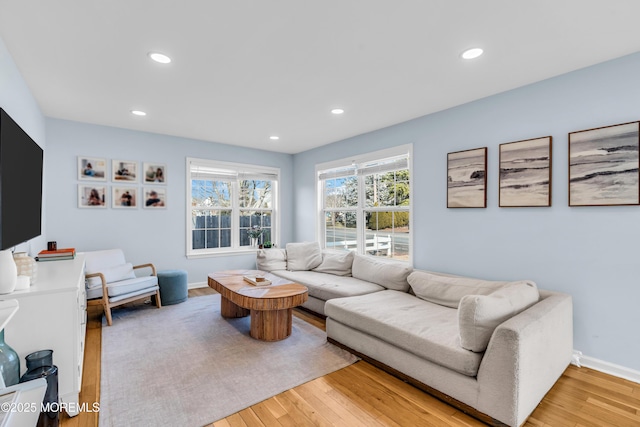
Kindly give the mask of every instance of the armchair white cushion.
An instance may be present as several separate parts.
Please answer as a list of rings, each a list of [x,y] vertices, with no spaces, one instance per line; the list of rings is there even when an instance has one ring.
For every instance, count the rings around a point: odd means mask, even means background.
[[[123,251],[119,249],[112,249],[108,250],[104,250],[88,252],[86,253],[85,264],[86,271],[91,273],[99,271],[101,272],[119,265],[125,264],[126,262]]]
[[[115,266],[96,270],[96,272],[99,271],[104,275],[107,282],[108,283],[116,282],[128,279],[135,279],[136,277],[134,272],[132,263],[127,263]],[[87,288],[94,288],[98,287],[101,288],[102,283],[100,277],[94,277],[87,279]]]
[[[87,252],[85,258],[85,272],[87,295],[88,299],[101,298],[108,324],[112,325],[111,308],[144,297],[155,295],[157,308],[161,308],[161,303],[158,283],[155,266],[151,264],[146,264],[134,266],[126,262],[123,251],[119,249],[111,249],[91,252]],[[151,269],[151,275],[138,277],[133,270],[138,269]]]

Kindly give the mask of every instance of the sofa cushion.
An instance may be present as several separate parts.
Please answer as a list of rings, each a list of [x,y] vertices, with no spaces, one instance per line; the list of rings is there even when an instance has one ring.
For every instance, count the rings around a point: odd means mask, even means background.
[[[408,281],[412,289],[416,296],[430,302],[452,308],[457,308],[462,297],[469,295],[487,295],[506,285],[509,282],[491,281],[417,270],[409,274]]]
[[[460,301],[458,312],[459,329],[461,346],[466,349],[475,352],[481,352],[485,351],[495,328],[500,324],[538,302],[539,298],[539,293],[535,283],[530,281],[521,281],[511,283],[499,289],[488,295],[465,295]]]
[[[365,295],[328,300],[325,305],[325,314],[331,319],[377,338],[422,358],[468,376],[476,376],[483,354],[467,351],[460,346],[457,329],[457,310],[428,302],[407,293],[391,290],[385,290],[380,292]]]
[[[289,243],[286,245],[287,265],[287,269],[291,271],[303,271],[310,270],[319,266],[322,262],[322,251],[318,242],[304,242],[300,243]]]
[[[105,267],[101,270],[93,271],[86,270],[86,274],[96,273],[99,272],[103,274],[107,283],[116,282],[129,279],[133,279],[136,277],[131,263],[123,263],[123,264],[110,267]],[[86,285],[88,288],[99,287],[103,285],[100,277],[92,277],[86,280]]]
[[[354,258],[352,269],[352,276],[356,278],[378,284],[386,288],[405,292],[409,290],[409,284],[407,280],[408,275],[411,273],[412,269],[409,265],[396,261],[356,254]]]
[[[312,270],[318,272],[331,274],[339,276],[352,276],[352,266],[355,253],[351,251],[326,251],[322,251],[322,263]]]
[[[274,271],[272,274],[306,286],[309,290],[309,296],[325,301],[335,298],[365,294],[384,290],[383,286],[346,276],[341,276],[313,271]]]
[[[285,249],[275,248],[270,249],[261,249],[257,251],[256,261],[257,269],[263,271],[269,272],[275,270],[286,270],[287,266],[287,255]]]

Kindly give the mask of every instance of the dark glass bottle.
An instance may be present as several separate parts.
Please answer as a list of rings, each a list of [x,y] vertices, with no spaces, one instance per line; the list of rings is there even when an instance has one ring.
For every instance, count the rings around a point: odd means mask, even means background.
[[[26,356],[26,363],[27,371],[19,381],[24,382],[39,378],[45,378],[47,382],[47,387],[43,401],[43,406],[46,405],[40,415],[36,427],[58,427],[59,423],[59,414],[58,377],[58,370],[57,366],[53,365],[53,350],[42,350],[30,354]]]

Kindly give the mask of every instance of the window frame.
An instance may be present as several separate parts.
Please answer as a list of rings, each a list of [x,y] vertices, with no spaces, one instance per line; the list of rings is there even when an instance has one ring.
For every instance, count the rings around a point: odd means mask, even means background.
[[[220,256],[252,254],[256,252],[256,248],[240,246],[240,219],[241,213],[248,210],[257,211],[271,210],[271,242],[280,242],[280,208],[279,185],[281,172],[280,168],[250,164],[186,157],[186,255],[187,259],[196,258],[204,258]],[[227,207],[221,207],[205,208],[192,206],[192,166],[199,166],[233,172],[237,174],[231,179],[231,205]],[[192,211],[197,210],[208,210],[231,210],[231,247],[193,249],[193,242]],[[272,183],[272,209],[259,208],[255,209],[240,208],[239,182],[244,178],[253,175],[273,176]]]
[[[316,164],[315,170],[316,188],[316,240],[320,242],[322,248],[326,250],[326,230],[325,211],[356,211],[356,237],[357,247],[355,252],[361,255],[376,257],[365,252],[366,229],[365,218],[365,212],[383,212],[388,211],[409,212],[409,251],[408,260],[393,259],[394,261],[413,265],[413,217],[414,205],[413,198],[414,190],[413,167],[412,163],[413,155],[413,144],[407,144],[399,146],[328,162]],[[407,162],[409,173],[409,209],[396,206],[381,206],[375,207],[366,205],[365,182],[366,175],[356,173],[365,164],[403,156],[407,155]],[[326,180],[320,178],[320,174],[324,171],[335,169],[347,170],[353,167],[357,180],[358,202],[356,207],[332,208],[324,208],[324,202],[325,190],[324,185]]]

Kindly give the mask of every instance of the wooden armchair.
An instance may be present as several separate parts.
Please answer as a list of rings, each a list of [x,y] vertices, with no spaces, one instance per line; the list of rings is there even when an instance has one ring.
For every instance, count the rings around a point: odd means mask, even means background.
[[[87,252],[85,259],[85,281],[87,292],[87,299],[103,305],[108,326],[112,326],[111,308],[140,299],[155,295],[157,308],[161,308],[161,302],[156,269],[154,265],[150,263],[135,266],[126,262],[122,250],[117,249]],[[134,271],[138,269],[150,269],[152,275],[137,277]]]

